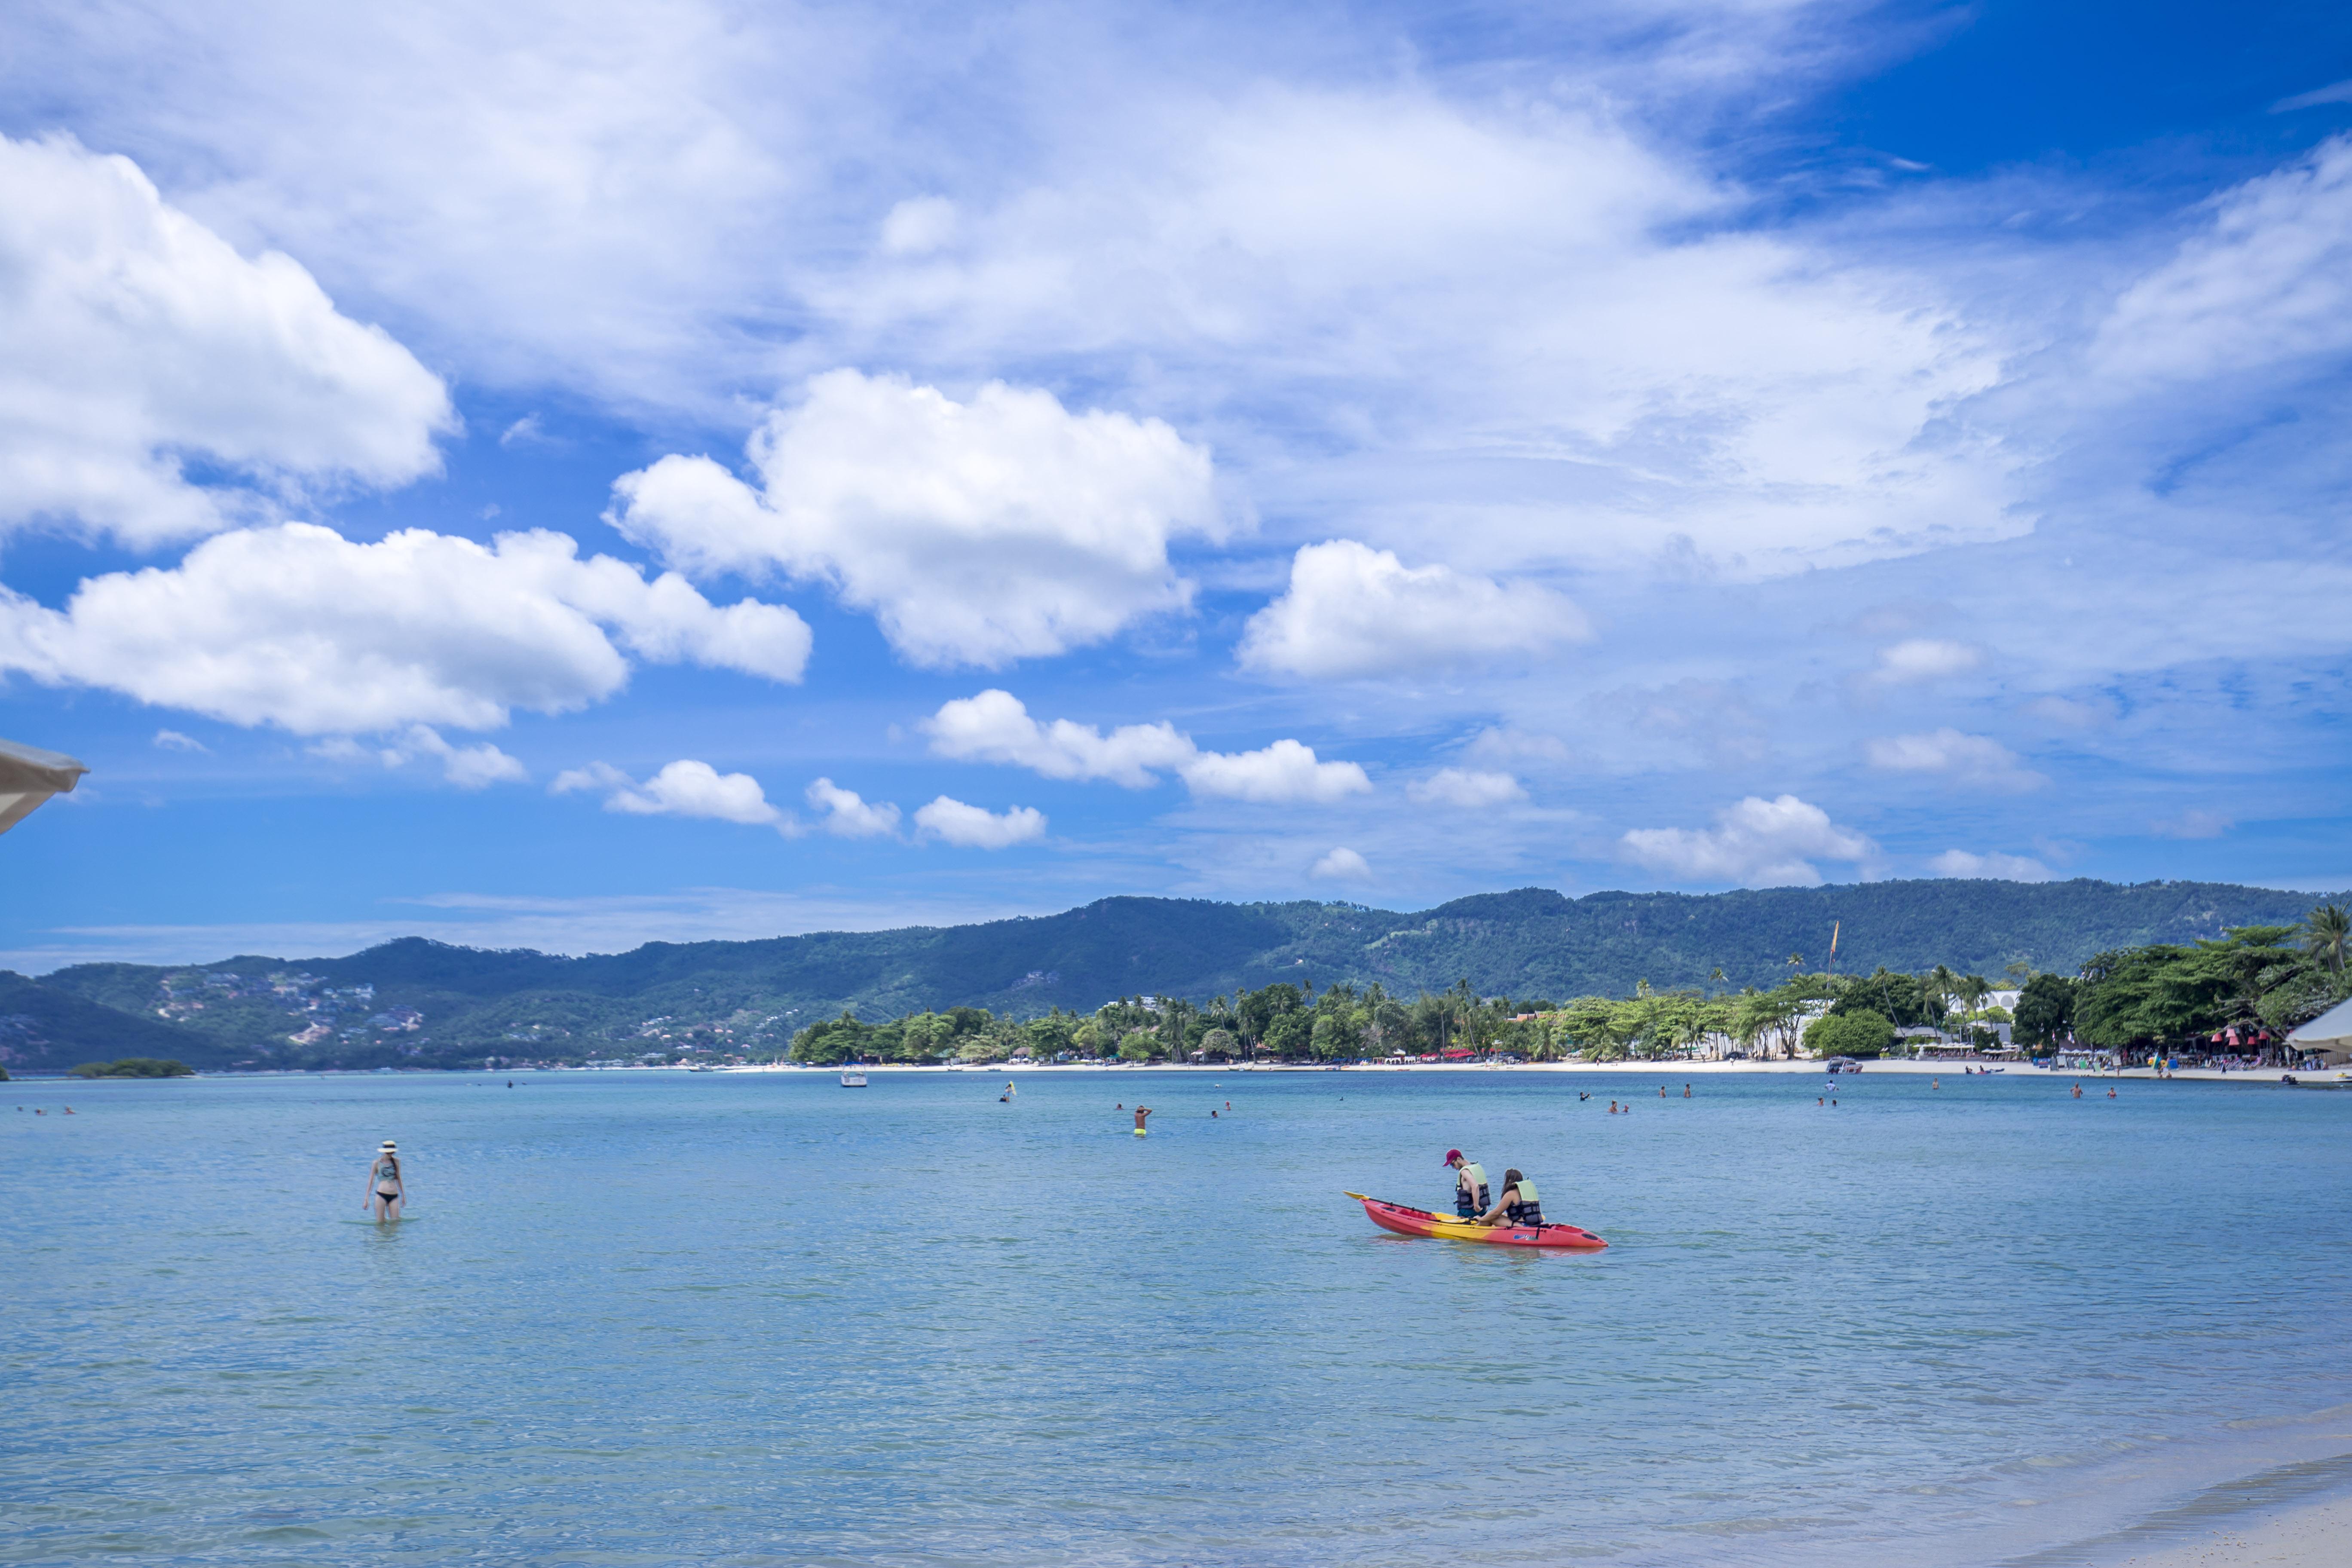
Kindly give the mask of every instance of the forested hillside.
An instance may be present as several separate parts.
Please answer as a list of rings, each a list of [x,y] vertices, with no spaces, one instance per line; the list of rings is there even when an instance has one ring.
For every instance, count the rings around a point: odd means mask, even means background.
[[[1841,926],[1838,971],[1952,969],[1999,975],[2011,963],[2065,973],[2108,949],[2216,936],[2232,926],[2300,921],[2315,896],[2219,884],[2165,882],[2126,887],[2084,879],[2047,885],[1939,879],[1705,895],[1600,893],[1575,900],[1536,888],[1465,899],[1416,914],[1314,902],[1244,905],[1143,898],[1115,898],[1049,917],[865,933],[831,932],[752,942],[647,945],[624,954],[576,957],[464,949],[409,938],[347,957],[289,960],[246,955],[200,966],[80,965],[0,990],[0,1062],[49,1071],[98,1057],[175,1056],[201,1068],[415,1065],[620,1056],[686,1042],[764,1054],[781,1049],[799,1027],[848,1009],[870,1019],[971,1005],[1022,1018],[1143,993],[1197,1000],[1279,981],[1382,985],[1393,994],[1445,990],[1465,979],[1479,994],[1565,997],[1706,984],[1772,986],[1796,954],[1809,970],[1827,967],[1832,922]]]

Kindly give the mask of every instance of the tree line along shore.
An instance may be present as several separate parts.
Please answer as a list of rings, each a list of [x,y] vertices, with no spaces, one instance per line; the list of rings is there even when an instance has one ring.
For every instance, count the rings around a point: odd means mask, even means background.
[[[1023,1049],[1085,1060],[1162,1047],[1161,1060],[1229,1047],[1208,1033],[1222,1026],[1243,1053],[1307,1061],[1326,1056],[1515,1050],[1539,1056],[1803,1051],[1822,1016],[1834,1012],[1853,1054],[1869,1049],[1868,1011],[1896,1027],[2008,1030],[1979,979],[2013,1005],[2019,975],[2079,981],[2117,953],[2189,949],[2244,927],[2300,925],[2319,896],[2207,883],[2108,884],[2087,880],[2060,884],[1900,882],[1695,895],[1594,893],[1574,900],[1538,888],[1470,896],[1411,915],[1342,903],[1232,904],[1120,896],[1052,915],[944,927],[672,944],[578,956],[461,947],[406,937],[337,959],[239,956],[202,964],[80,963],[33,979],[0,970],[0,1065],[21,1075],[131,1058],[182,1061],[203,1072],[419,1069],[663,1062],[776,1062],[821,1019],[831,1036],[844,1013],[887,1032],[870,1050],[902,1060],[984,1059]],[[2200,1006],[2200,1022],[2269,1017],[2302,993],[2273,984],[2249,1006]],[[1789,963],[1793,950],[1815,953],[1842,918],[1842,962]],[[1853,975],[1880,981],[1875,1006],[1849,999],[1840,988]],[[1157,999],[1182,999],[1171,1030]],[[2182,1026],[2159,1019],[2138,1027],[2150,1037]],[[1915,994],[1874,972],[1920,982]]]
[[[2141,1055],[2203,1048],[2234,1033],[2251,1054],[2352,994],[2347,966],[2352,927],[2342,904],[2321,904],[2301,924],[2240,927],[2219,939],[2101,952],[2072,974],[2035,973],[2020,963],[2005,974],[2014,1008],[1990,1002],[2004,986],[1939,964],[1925,972],[1844,975],[1805,969],[1802,954],[1789,955],[1789,978],[1772,987],[1716,985],[1658,990],[1639,982],[1632,997],[1524,998],[1478,996],[1465,979],[1448,991],[1401,998],[1379,985],[1276,984],[1195,1001],[1129,995],[1083,1015],[1058,1010],[1026,1020],[961,1006],[868,1023],[849,1013],[809,1026],[793,1036],[788,1059],[812,1065],[1056,1060],[1183,1061],[1511,1058],[1526,1061],[1666,1059],[1696,1054],[1875,1058],[1895,1047],[1901,1030],[1933,1029],[1940,1039],[2040,1053],[2084,1047]]]

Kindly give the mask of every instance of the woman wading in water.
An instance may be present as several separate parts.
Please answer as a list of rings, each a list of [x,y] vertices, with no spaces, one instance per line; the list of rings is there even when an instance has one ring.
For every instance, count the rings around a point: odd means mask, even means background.
[[[372,1163],[368,1179],[369,1196],[362,1207],[373,1207],[377,1222],[398,1221],[404,1198],[404,1188],[394,1141],[385,1140]]]

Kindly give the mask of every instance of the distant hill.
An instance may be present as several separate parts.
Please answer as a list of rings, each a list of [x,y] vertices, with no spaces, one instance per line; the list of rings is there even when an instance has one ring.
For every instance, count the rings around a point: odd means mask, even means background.
[[[851,1008],[867,1020],[960,1005],[1030,1016],[1055,1006],[1084,1012],[1118,995],[1147,994],[1200,998],[1280,980],[1383,984],[1393,991],[1443,990],[1465,977],[1482,994],[1550,999],[1705,984],[1718,966],[1732,985],[1777,984],[1797,952],[1811,970],[1826,965],[1832,921],[1842,925],[1838,969],[1922,970],[1938,963],[1996,978],[2011,962],[2066,972],[2106,948],[2216,936],[2232,926],[2300,921],[2315,896],[2221,884],[2168,881],[2123,886],[2086,879],[2044,884],[1937,879],[1704,895],[1601,892],[1573,900],[1538,888],[1470,897],[1415,914],[1315,902],[1248,904],[1114,897],[1050,917],[862,933],[828,932],[751,942],[647,944],[626,953],[571,958],[524,951],[481,951],[407,938],[346,957],[289,960],[247,955],[194,967],[81,964],[0,992],[0,1013],[38,1021],[0,1037],[0,1061],[41,1071],[99,1057],[165,1054],[201,1067],[446,1065],[491,1055],[529,1059],[619,1055],[687,1037],[767,1048],[811,1021]]]

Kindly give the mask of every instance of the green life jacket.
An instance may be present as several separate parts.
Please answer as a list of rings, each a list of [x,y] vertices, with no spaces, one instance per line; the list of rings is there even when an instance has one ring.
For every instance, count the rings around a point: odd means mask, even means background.
[[[1517,1194],[1506,1209],[1507,1223],[1513,1226],[1539,1226],[1543,1222],[1536,1184],[1523,1177],[1511,1189]]]
[[[1482,1164],[1473,1162],[1465,1162],[1460,1168],[1461,1178],[1467,1179],[1470,1191],[1474,1194],[1476,1207],[1482,1213],[1491,1206],[1488,1178]]]

